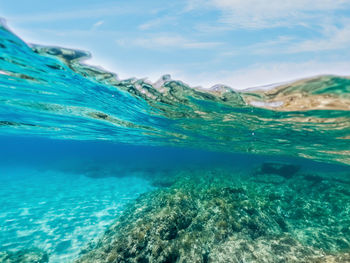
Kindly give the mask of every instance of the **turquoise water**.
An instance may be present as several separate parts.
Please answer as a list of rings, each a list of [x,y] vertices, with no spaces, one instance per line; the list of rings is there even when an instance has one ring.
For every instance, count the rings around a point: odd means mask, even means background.
[[[273,87],[252,89],[239,92],[219,84],[209,90],[194,89],[165,75],[157,83],[136,79],[119,80],[115,74],[83,64],[83,60],[90,56],[87,52],[28,44],[10,31],[5,25],[0,25],[0,262],[295,262],[350,262],[350,78],[335,76],[321,76]]]
[[[83,175],[47,170],[38,170],[32,167],[1,167],[1,178],[2,182],[0,194],[0,223],[1,227],[0,250],[23,249],[34,246],[39,247],[50,253],[50,262],[64,262],[77,257],[82,247],[103,233],[107,226],[111,224],[116,216],[122,212],[125,204],[136,197],[141,193],[152,189],[148,182],[136,177],[131,174],[127,177],[119,178],[112,177],[95,180]]]

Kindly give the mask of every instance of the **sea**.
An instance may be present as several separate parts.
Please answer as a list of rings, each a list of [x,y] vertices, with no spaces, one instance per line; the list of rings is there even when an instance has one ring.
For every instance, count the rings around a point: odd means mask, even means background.
[[[1,21],[0,30],[0,262],[140,262],[144,263],[197,262],[277,263],[284,262],[350,262],[350,78],[345,76],[323,75],[265,87],[258,87],[239,91],[224,85],[217,85],[209,89],[197,88],[164,74],[156,83],[145,79],[119,79],[116,74],[83,62],[92,55],[85,51],[26,43]]]

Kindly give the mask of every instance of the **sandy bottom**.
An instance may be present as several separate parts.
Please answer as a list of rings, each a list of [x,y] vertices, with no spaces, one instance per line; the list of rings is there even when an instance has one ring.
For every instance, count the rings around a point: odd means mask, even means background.
[[[100,236],[123,210],[125,204],[136,198],[141,193],[151,190],[152,186],[145,180],[137,176],[111,177],[94,179],[82,175],[56,171],[42,171],[26,168],[1,167],[0,172],[1,183],[0,188],[0,251],[16,251],[35,247],[46,251],[49,256],[49,262],[69,262],[78,257],[80,250],[92,240]]]

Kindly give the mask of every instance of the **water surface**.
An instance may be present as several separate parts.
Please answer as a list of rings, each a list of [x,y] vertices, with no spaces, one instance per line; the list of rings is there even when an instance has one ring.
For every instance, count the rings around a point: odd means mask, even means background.
[[[164,262],[326,262],[350,262],[350,78],[337,76],[320,76],[276,86],[270,89],[258,88],[240,91],[221,85],[209,89],[193,88],[166,75],[155,83],[141,79],[118,79],[115,74],[82,63],[90,55],[86,52],[57,47],[49,47],[25,43],[2,23],[0,32],[0,262]]]

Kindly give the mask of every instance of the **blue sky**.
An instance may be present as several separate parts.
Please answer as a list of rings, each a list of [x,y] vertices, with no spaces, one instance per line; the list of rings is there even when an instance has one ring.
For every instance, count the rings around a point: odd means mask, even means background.
[[[116,73],[122,79],[131,77],[146,78],[155,81],[163,74],[171,74],[173,78],[182,80],[193,86],[202,86],[206,88],[218,83],[225,84],[237,88],[242,88],[286,81],[319,74],[331,74],[350,75],[350,1],[340,0],[190,0],[164,1],[157,0],[101,1],[84,0],[37,1],[0,0],[0,16],[6,19],[9,27],[18,35],[27,42],[76,48],[90,51],[94,57],[87,63],[101,66]]]

